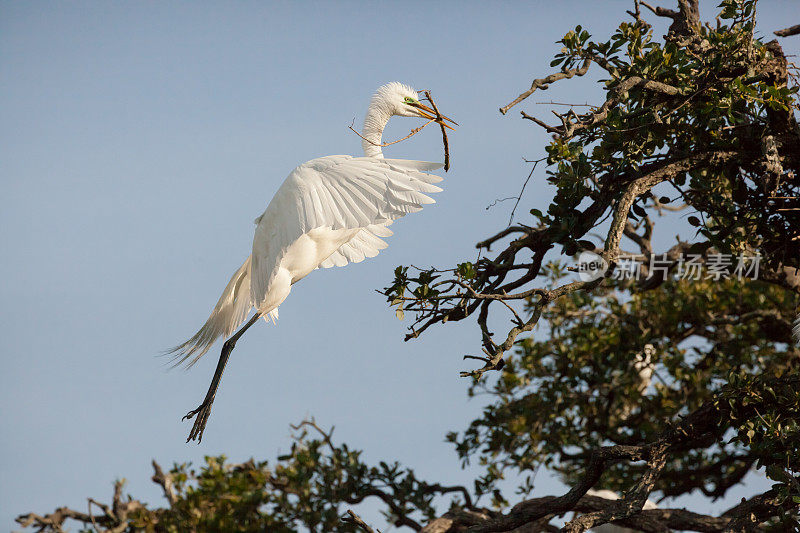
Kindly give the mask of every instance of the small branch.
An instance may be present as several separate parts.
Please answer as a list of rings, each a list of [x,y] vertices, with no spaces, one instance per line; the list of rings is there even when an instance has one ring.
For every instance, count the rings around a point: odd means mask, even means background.
[[[501,203],[510,200],[514,200],[518,197],[506,197],[504,198],[498,198],[492,201],[485,209],[487,211],[492,208],[499,203]]]
[[[491,245],[497,241],[513,233],[519,233],[528,234],[531,232],[531,228],[519,225],[521,226],[510,226],[501,231],[489,238],[476,244],[476,248],[480,249],[483,248],[490,250]]]
[[[445,126],[444,125],[444,120],[431,96],[430,91],[426,90],[424,92],[433,109],[436,114],[437,122],[439,123],[442,134],[444,149],[444,169],[446,173],[450,167],[449,160],[449,144]]]
[[[362,520],[356,513],[349,509],[348,509],[345,515],[341,517],[341,521],[346,523],[350,523],[355,525],[360,528],[367,533],[380,533],[380,531],[376,531]]]
[[[464,506],[468,509],[474,509],[474,507],[471,496],[468,490],[464,487],[459,485],[457,486],[443,486],[438,484],[428,486],[429,489],[443,494],[456,492],[461,494],[464,499]]]
[[[523,119],[531,120],[543,128],[550,133],[559,133],[562,131],[557,128],[553,127],[542,121],[530,115],[523,111],[521,111],[521,115]]]
[[[369,497],[376,497],[383,501],[389,508],[396,518],[395,525],[405,525],[416,531],[422,530],[422,525],[415,520],[408,516],[408,512],[405,508],[405,502],[398,503],[393,496],[382,490],[371,486],[363,487],[361,492],[354,497],[345,498],[344,501],[350,504],[357,505]]]
[[[509,109],[530,96],[534,92],[538,89],[546,90],[550,84],[556,81],[567,79],[577,76],[582,76],[586,74],[593,59],[587,58],[580,67],[552,74],[540,79],[534,79],[529,89],[521,94],[511,102],[505,106],[500,108],[500,112],[505,115]]]
[[[324,441],[331,449],[336,449],[332,441],[332,435],[335,428],[332,426],[329,432],[326,433],[316,422],[313,417],[310,419],[306,419],[295,425],[290,424],[290,428],[296,431],[300,430],[303,426],[308,426],[314,429],[322,436]]]
[[[516,201],[510,215],[509,220],[507,227],[510,227],[513,221],[514,215],[517,208],[520,202],[525,189],[533,174],[537,167],[538,163],[546,159],[548,159],[544,157],[537,160],[533,161],[533,166],[525,181],[524,182],[519,194],[516,198]]]
[[[679,16],[679,13],[673,10],[664,8],[659,6],[655,8],[643,0],[640,0],[639,3],[644,6],[652,12],[658,16],[670,18],[675,19]]]
[[[555,105],[575,107],[597,107],[587,103],[582,104],[578,104],[566,103],[550,101],[547,102],[541,101],[537,102],[534,102],[538,105]]]
[[[626,10],[626,12],[636,20],[640,24],[647,24],[641,17],[641,9],[639,0],[634,0],[634,11]]]
[[[154,482],[161,486],[165,496],[171,507],[177,502],[177,496],[175,493],[174,483],[170,474],[165,474],[159,464],[153,458],[152,463],[155,472],[151,479]]]

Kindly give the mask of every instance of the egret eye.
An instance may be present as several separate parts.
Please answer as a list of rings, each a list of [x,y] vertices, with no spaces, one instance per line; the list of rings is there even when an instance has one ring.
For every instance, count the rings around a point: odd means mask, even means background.
[[[408,104],[412,104],[416,102],[416,101],[414,98],[410,97],[405,97],[404,100],[404,102]]]

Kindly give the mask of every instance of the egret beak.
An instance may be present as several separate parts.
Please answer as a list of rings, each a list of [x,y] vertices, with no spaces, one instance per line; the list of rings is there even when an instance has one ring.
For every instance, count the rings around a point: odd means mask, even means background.
[[[418,113],[424,118],[431,120],[435,120],[439,124],[454,131],[456,130],[443,121],[448,121],[457,126],[458,124],[453,120],[448,117],[441,115],[441,119],[437,119],[436,114],[434,110],[428,107],[423,104],[417,102],[408,104],[409,105],[417,109]]]

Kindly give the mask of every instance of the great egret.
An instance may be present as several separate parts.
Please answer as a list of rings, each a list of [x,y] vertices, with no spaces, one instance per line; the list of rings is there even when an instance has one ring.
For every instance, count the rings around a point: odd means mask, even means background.
[[[285,180],[262,215],[257,218],[252,253],[232,276],[210,316],[201,329],[187,341],[170,350],[178,364],[187,362],[190,367],[222,336],[231,336],[225,341],[211,384],[202,403],[183,418],[196,418],[186,442],[195,439],[200,443],[223,371],[236,342],[261,316],[274,322],[278,317],[278,307],[290,293],[291,286],[319,267],[341,266],[377,255],[380,250],[388,246],[381,238],[392,234],[387,226],[407,213],[419,211],[423,205],[435,202],[425,194],[442,191],[435,184],[442,178],[424,172],[441,168],[441,164],[421,161],[383,159],[382,148],[382,131],[392,116],[421,117],[447,127],[444,121],[455,122],[436,113],[418,100],[418,92],[404,84],[393,82],[379,88],[372,98],[363,124],[362,143],[365,157],[334,155],[311,160],[294,169]],[[256,312],[235,334],[231,335],[243,322],[252,308]]]

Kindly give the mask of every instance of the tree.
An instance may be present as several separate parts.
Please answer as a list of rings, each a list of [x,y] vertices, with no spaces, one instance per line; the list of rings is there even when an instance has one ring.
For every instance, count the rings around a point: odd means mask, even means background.
[[[610,39],[598,42],[580,26],[565,35],[551,65],[559,71],[533,81],[532,86],[500,111],[504,114],[535,92],[598,67],[605,77],[606,101],[581,113],[572,105],[553,125],[522,111],[522,117],[553,134],[544,160],[555,195],[546,213],[531,209],[534,224],[514,224],[477,244],[484,257],[446,269],[399,267],[384,293],[399,315],[415,315],[407,340],[445,323],[476,317],[484,356],[465,356],[480,363],[463,375],[471,380],[470,393],[487,393],[493,400],[464,431],[448,434],[463,462],[478,460],[486,469],[471,490],[418,480],[413,471],[395,463],[363,464],[359,452],[340,444],[311,420],[300,424],[291,452],[274,463],[226,464],[224,458],[209,458],[200,471],[178,464],[167,474],[155,463],[154,481],[162,486],[169,507],[152,508],[123,494],[118,482],[111,505],[96,504],[97,516],[62,508],[48,515],[24,514],[19,523],[57,532],[69,517],[99,531],[198,531],[372,531],[348,506],[372,497],[380,500],[391,523],[427,532],[551,531],[553,518],[575,512],[563,530],[580,531],[610,522],[644,531],[690,530],[703,531],[787,530],[800,527],[800,354],[790,335],[800,299],[800,136],[797,80],[777,41],[764,42],[755,35],[756,0],[723,0],[716,25],[700,23],[698,0],[678,0],[677,11],[638,2]],[[697,490],[709,498],[722,497],[752,469],[763,469],[773,485],[716,517],[677,509],[643,509],[648,497],[675,496]],[[523,473],[522,497],[531,490],[533,474],[542,464],[555,471],[572,487],[565,495],[521,500],[512,507],[497,485],[506,472]],[[659,251],[653,245],[655,225],[678,212],[686,213],[695,237]],[[668,35],[656,38],[646,16],[671,18]],[[451,494],[451,509],[437,518],[433,497]],[[593,487],[616,490],[623,496],[613,501],[587,492]],[[490,330],[489,322],[510,324],[499,336]],[[580,253],[578,281],[574,258]]]

